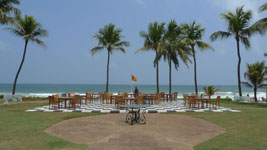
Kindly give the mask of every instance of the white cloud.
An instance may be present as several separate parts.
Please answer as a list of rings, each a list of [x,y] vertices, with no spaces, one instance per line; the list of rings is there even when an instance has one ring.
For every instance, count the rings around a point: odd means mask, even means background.
[[[267,1],[263,0],[209,0],[217,7],[219,7],[226,10],[227,11],[231,11],[235,10],[236,7],[239,6],[245,5],[245,8],[248,9],[252,10],[253,12],[253,21],[259,20],[261,17],[263,15],[258,13],[258,8]]]

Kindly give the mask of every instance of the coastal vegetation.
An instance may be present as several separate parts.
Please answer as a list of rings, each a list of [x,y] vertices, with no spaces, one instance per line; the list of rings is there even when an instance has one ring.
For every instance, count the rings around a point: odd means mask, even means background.
[[[18,0],[1,0],[0,3],[0,24],[4,25],[9,24],[16,24],[15,17],[20,15],[21,13],[19,9],[13,6],[15,5],[19,5],[20,3],[20,1]]]
[[[136,53],[142,51],[146,51],[151,50],[155,51],[156,55],[155,56],[154,63],[154,67],[156,67],[156,81],[157,91],[155,92],[159,93],[159,66],[158,62],[159,52],[159,46],[161,41],[162,41],[164,34],[165,30],[164,25],[165,27],[165,23],[161,23],[155,22],[154,23],[150,23],[148,28],[148,32],[142,31],[141,30],[140,35],[143,39],[144,37],[144,42],[143,47],[137,50]]]
[[[155,60],[157,62],[163,57],[165,61],[167,60],[169,68],[169,95],[173,94],[172,93],[171,74],[172,63],[173,63],[176,70],[178,70],[179,64],[179,59],[181,59],[182,60],[184,64],[188,65],[189,62],[191,62],[189,58],[189,57],[191,54],[190,48],[188,48],[186,43],[183,41],[184,39],[182,34],[181,27],[177,25],[177,23],[173,20],[172,19],[168,25],[167,24],[167,29],[165,30],[163,38],[161,42],[160,43],[159,53]],[[172,99],[172,95],[170,98]]]
[[[266,81],[267,70],[264,62],[257,62],[253,64],[247,64],[247,72],[244,73],[244,77],[249,81],[247,82],[242,82],[243,84],[248,86],[249,87],[253,88],[254,94],[254,98],[256,103],[257,101],[257,89],[266,86],[266,84],[264,84],[265,79]]]
[[[98,41],[98,45],[95,47],[91,49],[91,55],[93,55],[98,52],[106,48],[108,53],[107,64],[107,70],[106,89],[105,93],[106,91],[108,94],[109,86],[109,72],[110,56],[113,52],[118,50],[124,53],[126,52],[124,48],[130,46],[130,43],[126,41],[121,41],[121,40],[124,36],[121,35],[122,29],[116,29],[114,24],[110,24],[112,23],[105,25],[103,29],[102,27],[99,31],[93,38]]]
[[[202,28],[200,24],[198,24],[194,21],[190,24],[182,24],[182,31],[184,35],[185,39],[184,39],[188,44],[191,48],[193,58],[194,66],[194,76],[195,92],[198,96],[198,92],[197,75],[197,70],[196,53],[196,47],[200,50],[202,51],[207,50],[214,50],[211,45],[203,41],[201,41],[205,30],[205,28]]]
[[[209,97],[209,99],[210,99],[212,95],[213,95],[220,90],[218,89],[213,86],[207,86],[209,87],[204,87],[203,89],[205,92]]]
[[[12,94],[15,95],[16,89],[17,80],[19,76],[21,70],[25,60],[27,49],[28,43],[30,42],[35,43],[43,47],[46,47],[45,43],[41,40],[40,41],[40,37],[46,37],[48,33],[47,32],[46,30],[42,28],[41,24],[32,16],[27,16],[27,15],[23,18],[22,18],[19,16],[16,17],[16,23],[19,24],[14,27],[5,28],[8,30],[16,36],[23,38],[23,39],[25,42],[24,50],[23,55],[18,71],[17,71],[13,86]]]
[[[254,25],[250,26],[252,17],[252,11],[250,10],[244,10],[244,6],[240,6],[242,7],[237,7],[235,11],[233,12],[227,12],[223,14],[221,14],[221,18],[225,20],[227,24],[227,31],[218,31],[213,33],[210,37],[211,41],[214,41],[220,38],[220,39],[224,39],[228,38],[232,36],[234,37],[236,41],[237,51],[238,61],[237,70],[238,84],[239,96],[242,96],[241,82],[240,73],[241,58],[240,49],[240,42],[244,45],[246,49],[250,48],[250,42],[249,38],[255,33],[263,30],[259,27],[261,26],[256,26]]]

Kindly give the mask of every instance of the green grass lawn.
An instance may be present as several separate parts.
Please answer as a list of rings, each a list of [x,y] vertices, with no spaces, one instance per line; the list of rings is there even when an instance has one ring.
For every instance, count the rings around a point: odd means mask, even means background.
[[[19,149],[28,150],[44,150],[72,148],[87,149],[87,145],[80,145],[72,143],[45,133],[44,130],[48,127],[63,120],[78,117],[93,115],[96,114],[84,113],[55,113],[33,112],[25,112],[25,110],[40,106],[45,104],[15,104],[17,105],[0,106],[0,150],[15,150]],[[196,150],[262,150],[267,150],[267,104],[240,104],[229,102],[223,102],[222,105],[234,109],[241,110],[241,113],[232,113],[228,112],[222,113],[212,113],[208,112],[204,113],[177,113],[177,115],[186,114],[197,118],[201,118],[218,125],[226,129],[226,132],[195,147]]]
[[[76,117],[81,117],[85,116],[94,115],[96,114],[84,113],[53,113],[33,112],[35,113],[29,112],[25,112],[25,110],[34,108],[45,104],[15,104],[17,105],[0,106],[0,150],[47,150],[69,148],[73,148],[84,149],[88,147],[85,145],[81,145],[75,144],[59,138],[55,137],[44,132],[45,129],[54,124],[63,120]]]
[[[195,147],[196,150],[267,150],[267,104],[239,104],[231,102],[223,102],[223,106],[243,111],[240,113],[189,113],[191,116],[203,119],[218,125],[226,129],[226,132]]]

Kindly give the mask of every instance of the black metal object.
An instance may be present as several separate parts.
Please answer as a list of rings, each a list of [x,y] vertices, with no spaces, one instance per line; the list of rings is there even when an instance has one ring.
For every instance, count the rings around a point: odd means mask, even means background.
[[[129,111],[126,116],[126,123],[130,123],[132,125],[135,123],[133,122],[138,123],[146,124],[145,110],[144,112],[143,110],[140,114],[141,109],[140,111],[140,108],[137,109],[131,108],[127,110],[129,110]]]

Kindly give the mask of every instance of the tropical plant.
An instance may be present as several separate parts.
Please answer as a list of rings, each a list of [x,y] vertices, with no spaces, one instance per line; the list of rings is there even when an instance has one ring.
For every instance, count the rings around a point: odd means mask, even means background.
[[[264,18],[263,18],[259,20],[255,23],[252,25],[252,29],[256,32],[259,32],[261,34],[265,34],[265,32],[267,28],[267,17],[266,17]],[[261,13],[267,11],[267,3],[264,3],[264,4],[260,6],[258,11]]]
[[[257,102],[257,89],[262,87],[265,86],[264,82],[266,79],[267,72],[267,68],[265,67],[265,63],[263,62],[257,62],[253,64],[247,64],[247,72],[244,73],[244,76],[247,81],[248,82],[243,82],[241,83],[249,87],[252,87],[254,91],[254,94],[255,102]]]
[[[95,40],[98,40],[98,46],[95,47],[91,49],[91,55],[94,55],[95,53],[100,51],[106,48],[108,53],[107,68],[107,73],[106,88],[106,92],[108,92],[109,86],[109,70],[110,56],[114,50],[115,51],[118,50],[124,53],[125,53],[125,49],[122,47],[126,47],[130,45],[130,43],[125,41],[121,41],[121,38],[125,37],[121,35],[122,30],[120,29],[116,29],[114,25],[110,23],[110,24],[105,25],[103,29],[102,27],[97,34],[93,37]]]
[[[179,57],[187,66],[189,61],[191,63],[189,56],[191,53],[190,48],[187,47],[186,43],[182,42],[183,39],[181,35],[181,30],[174,20],[171,20],[171,21],[168,25],[162,41],[161,42],[159,48],[159,53],[158,57],[155,58],[155,63],[157,62],[163,57],[166,62],[166,60],[168,61],[169,69],[169,92],[170,98],[172,98],[171,94],[172,92],[171,79],[171,75],[172,63],[173,63],[176,70],[178,70],[179,64]]]
[[[6,28],[6,29],[11,31],[14,35],[21,37],[25,42],[24,52],[23,55],[22,60],[20,64],[19,68],[16,74],[15,80],[13,86],[12,94],[14,95],[16,90],[16,85],[18,77],[23,65],[25,59],[28,43],[31,42],[35,43],[43,47],[47,47],[46,46],[43,41],[42,41],[38,38],[42,37],[46,37],[47,36],[47,32],[46,30],[42,28],[41,24],[37,22],[37,21],[34,17],[25,15],[27,16],[23,17],[25,18],[21,18],[20,16],[17,16],[16,21],[18,25],[13,28]]]
[[[202,51],[207,50],[215,50],[209,44],[203,41],[201,41],[202,39],[202,37],[205,31],[205,28],[202,28],[200,24],[196,24],[196,22],[194,21],[190,24],[182,24],[182,30],[185,37],[185,39],[184,39],[188,44],[191,48],[193,56],[194,64],[194,73],[195,91],[198,96],[198,92],[197,75],[197,70],[196,53],[196,47],[200,50]]]
[[[218,31],[214,33],[210,36],[211,41],[214,41],[218,39],[218,38],[223,39],[228,38],[232,36],[235,38],[237,46],[238,63],[237,68],[238,82],[239,96],[242,96],[241,82],[240,75],[241,56],[240,53],[240,40],[244,45],[247,50],[250,46],[250,43],[249,38],[252,34],[253,32],[257,32],[256,31],[255,27],[249,26],[252,17],[252,13],[251,10],[247,10],[247,11],[244,10],[244,6],[242,6],[236,8],[235,12],[226,12],[225,14],[221,14],[222,19],[223,19],[227,22],[228,28],[227,26],[227,31]]]
[[[11,17],[11,15],[19,16],[20,15],[20,11],[19,9],[14,7],[13,5],[17,5],[21,3],[20,2],[19,0],[0,0],[0,24],[7,24],[9,23],[14,24],[15,22],[15,21],[14,17]]]
[[[209,87],[204,87],[203,89],[205,92],[209,97],[209,100],[211,96],[215,94],[215,93],[219,91],[219,89],[218,89],[213,86],[207,86]]]
[[[137,50],[136,53],[142,51],[146,51],[151,50],[155,51],[156,54],[155,59],[158,57],[159,53],[159,46],[161,41],[162,41],[165,30],[164,28],[165,24],[166,23],[162,23],[154,22],[155,23],[150,23],[148,28],[148,32],[142,31],[140,32],[140,36],[145,39],[143,47]],[[156,67],[156,77],[157,93],[159,93],[159,66],[158,61],[155,61],[154,60],[154,67]]]

